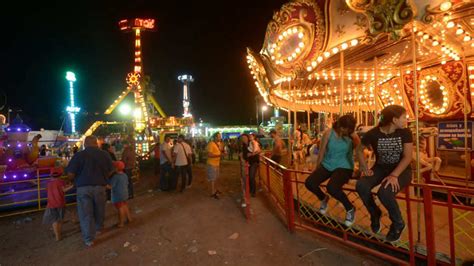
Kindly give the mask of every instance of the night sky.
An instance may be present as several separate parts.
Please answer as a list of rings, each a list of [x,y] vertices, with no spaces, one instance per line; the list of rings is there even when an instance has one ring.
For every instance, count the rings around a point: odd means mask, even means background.
[[[178,116],[182,113],[182,87],[176,76],[182,74],[192,74],[195,80],[191,88],[191,101],[195,117],[219,125],[255,123],[255,97],[257,91],[246,66],[246,46],[258,52],[262,46],[267,25],[276,10],[287,1],[268,0],[214,1],[190,1],[115,1],[108,5],[101,1],[87,5],[85,1],[59,1],[55,3],[45,0],[33,5],[20,1],[13,1],[10,8],[2,7],[0,17],[3,27],[0,45],[0,92],[7,95],[7,105],[14,110],[20,109],[22,118],[33,128],[60,129],[65,107],[69,104],[67,83],[64,77],[67,70],[75,71],[77,79],[76,86],[76,102],[83,112],[79,117],[79,127],[82,131],[94,117],[94,113],[103,113],[126,86],[125,75],[133,70],[133,34],[121,33],[117,26],[120,19],[138,17],[154,17],[157,21],[158,31],[142,33],[143,62],[145,74],[149,75],[157,88],[155,96],[167,114]],[[6,108],[0,112],[6,115]]]

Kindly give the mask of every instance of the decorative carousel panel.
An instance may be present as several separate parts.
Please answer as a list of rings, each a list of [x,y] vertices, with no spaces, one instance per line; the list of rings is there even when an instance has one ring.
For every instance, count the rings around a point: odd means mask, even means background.
[[[376,38],[382,34],[390,34],[393,39],[398,39],[401,37],[404,26],[412,20],[416,11],[416,8],[413,1],[401,0],[374,0],[370,1],[366,0],[346,0],[347,5],[354,11],[365,15],[368,21],[369,29],[369,33],[371,36]]]
[[[298,0],[285,4],[279,11],[274,14],[272,21],[268,24],[264,45],[261,54],[267,55],[271,59],[272,67],[285,76],[291,76],[304,69],[304,62],[316,52],[322,50],[325,34],[325,26],[323,13],[316,1],[306,0]]]
[[[335,1],[329,1],[328,13],[327,17],[328,23],[328,31],[327,44],[324,50],[327,50],[340,45],[340,44],[349,42],[354,39],[364,39],[368,28],[368,21],[367,17],[350,9],[344,0],[337,0]]]
[[[265,63],[260,56],[256,54],[249,49],[248,51],[247,60],[248,66],[255,82],[256,87],[258,88],[259,92],[264,98],[268,105],[268,95],[272,85],[271,81],[269,79],[270,75],[266,72]]]
[[[465,95],[467,87],[467,80],[464,71],[464,65],[460,62],[450,62],[443,65],[439,65],[431,68],[420,70],[418,80],[419,97],[420,101],[419,106],[419,111],[420,119],[427,121],[442,118],[447,118],[451,119],[462,118],[463,114]],[[414,105],[413,75],[409,74],[404,76],[406,92],[409,97],[410,103]],[[470,102],[467,110],[470,112]]]

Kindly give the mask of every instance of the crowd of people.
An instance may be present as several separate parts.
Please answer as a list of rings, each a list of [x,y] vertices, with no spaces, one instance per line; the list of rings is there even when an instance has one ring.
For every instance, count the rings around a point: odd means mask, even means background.
[[[410,183],[413,142],[411,131],[407,127],[406,111],[402,106],[391,105],[382,110],[379,125],[368,131],[361,138],[355,133],[356,121],[352,115],[343,115],[328,129],[323,132],[320,138],[311,139],[301,130],[289,144],[293,147],[292,159],[297,162],[299,155],[293,152],[300,152],[307,157],[315,154],[314,169],[305,182],[305,187],[320,199],[319,211],[322,215],[327,213],[329,197],[333,197],[343,205],[346,210],[345,225],[351,227],[355,220],[355,208],[343,190],[343,186],[352,178],[358,178],[356,189],[362,201],[369,212],[372,231],[377,234],[380,230],[381,209],[375,204],[371,191],[375,186],[380,185],[377,194],[381,202],[388,211],[392,223],[386,237],[386,241],[398,241],[405,226],[395,195]],[[136,155],[132,144],[124,140],[120,161],[118,161],[110,144],[104,142],[99,149],[97,138],[90,136],[85,139],[85,149],[75,153],[66,169],[68,180],[73,181],[77,191],[77,207],[81,230],[84,241],[87,246],[92,246],[97,233],[103,231],[107,187],[111,192],[110,198],[118,213],[118,228],[132,221],[126,200],[134,197],[132,177],[132,172],[136,165]],[[263,152],[255,133],[241,135],[237,140],[223,141],[221,133],[217,132],[206,145],[204,151],[206,159],[206,170],[210,196],[218,200],[221,193],[218,184],[221,160],[231,153],[236,153],[240,161],[243,200],[241,206],[246,207],[245,196],[247,192],[254,198],[257,192],[256,177]],[[159,180],[158,190],[183,192],[192,185],[193,175],[192,166],[195,161],[196,146],[203,144],[186,140],[182,134],[174,141],[167,135],[162,143],[156,143],[152,150],[155,161],[155,174]],[[71,186],[58,178],[54,178],[48,185],[48,203],[44,218],[45,223],[52,223],[57,240],[61,239],[61,222],[64,216],[64,194]],[[274,163],[280,163],[287,153],[287,146],[276,130],[270,130],[269,134],[273,140],[271,159]],[[374,166],[369,169],[363,149],[371,149],[376,158]],[[356,175],[354,157],[358,158],[360,176]],[[327,180],[326,193],[319,187]],[[62,174],[53,172],[54,177]]]

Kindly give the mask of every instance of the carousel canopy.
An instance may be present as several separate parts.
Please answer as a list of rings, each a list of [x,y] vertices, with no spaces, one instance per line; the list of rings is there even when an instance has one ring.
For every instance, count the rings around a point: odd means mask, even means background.
[[[263,47],[259,53],[248,50],[247,61],[257,87],[267,104],[294,111],[307,111],[341,113],[379,110],[390,103],[404,105],[412,115],[415,104],[415,91],[419,92],[419,115],[429,120],[441,117],[455,117],[470,109],[469,81],[474,81],[474,40],[474,3],[470,1],[433,1],[421,0],[409,1],[403,0],[387,1],[379,0],[371,1],[359,0],[331,1],[296,0],[286,4],[276,13],[268,25]]]

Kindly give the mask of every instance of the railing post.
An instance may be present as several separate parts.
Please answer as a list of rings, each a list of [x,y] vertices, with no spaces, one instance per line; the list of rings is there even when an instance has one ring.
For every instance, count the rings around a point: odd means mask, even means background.
[[[286,204],[286,209],[287,221],[288,229],[292,234],[295,230],[295,218],[294,207],[293,194],[291,180],[291,172],[287,170],[284,170],[283,179],[283,185]]]
[[[432,200],[432,190],[428,187],[423,187],[423,205],[425,221],[425,232],[426,236],[427,254],[427,259],[428,265],[436,265],[436,258],[435,237],[434,222]]]
[[[415,256],[413,234],[413,226],[412,221],[413,223],[411,210],[410,193],[410,188],[416,188],[410,185],[405,188],[405,196],[407,212],[408,233],[409,245],[409,247],[410,265],[415,265],[416,261],[415,260]]]
[[[42,209],[41,208],[41,194],[40,179],[39,170],[38,168],[36,172],[37,178],[37,194],[38,210]]]
[[[268,192],[271,193],[270,184],[270,174],[269,167],[270,163],[267,159],[266,164],[266,172],[267,184]]]

